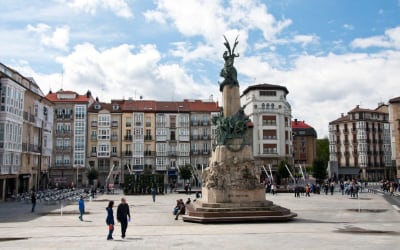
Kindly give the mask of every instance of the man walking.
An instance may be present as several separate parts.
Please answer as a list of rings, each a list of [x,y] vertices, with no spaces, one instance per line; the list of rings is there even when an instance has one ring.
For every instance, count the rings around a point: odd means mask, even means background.
[[[125,237],[128,224],[128,217],[130,222],[131,217],[130,214],[129,206],[126,202],[125,198],[121,198],[121,203],[118,205],[117,210],[117,219],[121,224],[121,236],[123,240]]]
[[[85,209],[84,201],[83,196],[80,196],[80,198],[78,202],[78,203],[80,214],[79,218],[82,222],[83,220],[83,216]]]
[[[31,198],[32,206],[31,212],[33,213],[35,209],[37,197],[35,192],[36,191],[32,190]]]

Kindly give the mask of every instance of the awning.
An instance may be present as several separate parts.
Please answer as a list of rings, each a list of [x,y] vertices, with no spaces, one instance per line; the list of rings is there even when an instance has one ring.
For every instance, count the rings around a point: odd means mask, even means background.
[[[338,170],[339,174],[342,175],[359,175],[359,174],[361,170],[361,168],[353,167],[347,167],[343,168],[339,167]]]
[[[175,170],[168,170],[168,176],[177,176],[177,171]]]

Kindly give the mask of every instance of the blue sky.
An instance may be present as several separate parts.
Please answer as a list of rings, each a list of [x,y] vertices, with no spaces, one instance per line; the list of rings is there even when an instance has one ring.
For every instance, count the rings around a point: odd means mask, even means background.
[[[288,99],[292,106],[292,117],[305,121],[316,128],[319,138],[328,136],[328,123],[358,105],[364,108],[375,108],[379,102],[386,102],[391,98],[399,96],[400,40],[400,0],[394,0],[280,0],[235,0],[231,1],[173,0],[55,0],[44,1],[0,0],[2,11],[0,18],[1,45],[0,61],[25,75],[34,77],[44,93],[62,88],[84,93],[89,89],[103,101],[125,98],[138,98],[164,100],[205,99],[213,95],[215,101],[222,99],[218,86],[219,72],[223,65],[223,34],[232,42],[239,35],[237,51],[240,55],[235,62],[242,91],[251,84],[268,83],[286,86],[289,91]]]

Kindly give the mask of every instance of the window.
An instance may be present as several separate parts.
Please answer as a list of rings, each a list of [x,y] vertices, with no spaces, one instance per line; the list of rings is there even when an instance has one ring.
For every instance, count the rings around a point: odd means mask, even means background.
[[[98,140],[109,140],[110,138],[110,129],[100,128],[98,130]]]
[[[276,91],[261,91],[259,92],[260,96],[276,96]]]
[[[101,127],[108,127],[110,126],[110,122],[111,118],[109,114],[101,114],[99,115],[98,116],[98,126]]]

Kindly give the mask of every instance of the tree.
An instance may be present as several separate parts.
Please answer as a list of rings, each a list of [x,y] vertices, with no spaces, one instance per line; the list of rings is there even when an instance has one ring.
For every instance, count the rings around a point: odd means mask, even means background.
[[[324,161],[324,160],[319,159],[315,159],[313,162],[313,176],[316,180],[316,181],[320,183],[322,182],[320,181],[325,179],[327,174],[326,165]]]
[[[90,168],[87,172],[86,174],[89,181],[89,185],[93,185],[93,180],[97,179],[99,174],[97,170],[94,168]]]
[[[192,169],[190,165],[186,165],[184,166],[179,168],[179,175],[182,179],[186,181],[187,180],[189,180],[192,176]]]
[[[316,158],[321,160],[324,162],[325,166],[327,166],[329,159],[329,142],[328,138],[323,138],[325,139],[317,139],[316,144]]]

